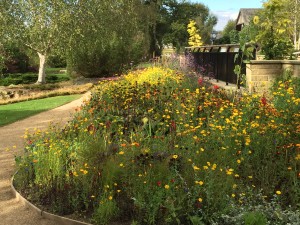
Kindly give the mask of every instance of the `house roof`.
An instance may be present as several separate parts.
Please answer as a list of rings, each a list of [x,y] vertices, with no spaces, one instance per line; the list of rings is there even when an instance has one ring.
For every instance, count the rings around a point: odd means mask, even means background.
[[[246,24],[245,25],[249,24],[250,20],[252,19],[259,10],[262,10],[259,8],[241,8],[238,15],[236,22],[236,25]]]

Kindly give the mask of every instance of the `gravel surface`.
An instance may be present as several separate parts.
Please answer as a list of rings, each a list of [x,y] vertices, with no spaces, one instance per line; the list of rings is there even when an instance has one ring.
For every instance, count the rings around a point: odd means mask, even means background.
[[[6,126],[0,127],[0,225],[58,225],[57,223],[43,218],[32,210],[27,208],[15,199],[11,191],[10,184],[10,180],[15,171],[14,155],[22,153],[24,147],[23,138],[26,129],[32,132],[35,128],[44,129],[48,127],[50,122],[58,123],[62,126],[70,119],[76,108],[82,104],[83,100],[88,98],[89,92],[82,97],[82,98],[52,110],[45,112],[39,114]]]

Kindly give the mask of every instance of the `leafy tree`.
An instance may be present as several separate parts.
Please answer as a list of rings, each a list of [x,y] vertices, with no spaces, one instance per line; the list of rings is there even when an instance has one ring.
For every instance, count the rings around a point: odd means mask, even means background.
[[[155,1],[158,8],[157,20],[155,22],[155,29],[151,31],[155,33],[155,35],[150,35],[156,39],[152,41],[152,45],[155,43],[155,48],[152,47],[151,49],[155,49],[156,54],[160,55],[162,48],[163,44],[172,44],[178,51],[182,48],[188,45],[189,34],[187,32],[186,28],[190,20],[190,19],[195,20],[201,37],[203,42],[207,44],[210,43],[210,35],[213,29],[213,27],[217,22],[217,18],[209,13],[209,9],[201,3],[194,3],[181,0],[165,0],[161,1]]]
[[[160,55],[162,51],[162,40],[165,33],[169,28],[170,25],[167,20],[168,16],[168,10],[164,7],[163,6],[163,1],[165,0],[144,0],[143,4],[147,6],[147,11],[146,15],[148,16],[148,24],[145,25],[148,26],[148,30],[150,39],[150,43],[149,52],[152,55]]]
[[[236,21],[234,20],[229,20],[225,26],[222,32],[222,35],[225,36],[229,36],[231,31],[234,30],[236,30]]]
[[[195,20],[199,28],[202,39],[205,44],[210,44],[211,40],[211,33],[213,32],[213,28],[217,23],[217,18],[209,13],[209,9],[207,7],[207,15],[199,14],[201,15],[197,16]]]
[[[265,59],[282,59],[286,56],[290,55],[293,49],[291,38],[293,31],[293,26],[292,22],[290,18],[290,13],[284,9],[286,5],[284,0],[269,0],[263,4],[264,8],[261,11],[257,17],[255,22],[258,29],[258,33],[256,37],[256,41],[261,45],[261,48],[265,55]]]
[[[233,20],[229,20],[225,26],[222,32],[222,37],[215,42],[215,43],[220,44],[232,44],[239,43],[239,38],[238,31],[236,29],[236,22]]]
[[[234,44],[239,43],[240,39],[239,32],[237,30],[233,30],[229,32],[229,34],[230,44]]]
[[[236,21],[234,20],[229,20],[224,29],[222,33],[224,37],[225,36],[228,36],[230,41],[228,44],[234,44],[239,43],[239,34],[237,30],[236,29]]]
[[[6,59],[4,54],[5,50],[3,46],[3,45],[0,44],[0,78],[2,77],[3,73],[6,68],[5,63]]]
[[[66,32],[70,26],[71,17],[73,12],[73,6],[79,2],[75,0],[2,0],[0,3],[0,22],[2,25],[0,31],[1,40],[14,40],[19,45],[26,46],[38,54],[39,58],[39,74],[37,83],[45,83],[45,67],[47,58],[53,49],[64,41],[67,36]]]
[[[293,38],[294,48],[298,50],[300,49],[300,4],[299,0],[283,0],[284,2],[284,10],[288,11],[289,17],[288,19],[291,19],[292,23],[291,24],[293,27]]]
[[[68,71],[73,74],[87,77],[109,75],[120,72],[133,61],[137,61],[147,55],[149,48],[148,24],[150,19],[147,15],[148,5],[138,0],[121,0],[115,1],[109,0],[105,1],[92,0],[88,1],[82,1],[75,13],[76,18],[81,18],[74,22],[77,30],[71,37],[69,43],[67,57]]]
[[[29,66],[29,58],[25,51],[25,49],[23,49],[15,45],[16,44],[12,42],[10,43],[4,43],[0,49],[0,54],[3,61],[3,71],[1,72],[8,73],[14,73],[18,72],[21,73],[28,72]]]

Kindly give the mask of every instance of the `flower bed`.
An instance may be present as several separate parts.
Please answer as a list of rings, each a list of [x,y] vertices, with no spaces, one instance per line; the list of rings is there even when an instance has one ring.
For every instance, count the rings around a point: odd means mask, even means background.
[[[60,215],[79,213],[95,224],[107,224],[113,221],[132,221],[132,224],[264,224],[268,222],[272,224],[297,224],[300,220],[299,206],[300,202],[300,122],[299,105],[300,101],[299,80],[286,79],[274,85],[272,98],[245,94],[238,99],[230,99],[217,87],[206,87],[195,78],[185,76],[174,71],[160,68],[151,68],[130,73],[121,80],[110,82],[102,81],[90,100],[63,130],[53,127],[45,132],[37,132],[33,135],[25,134],[27,143],[24,156],[16,157],[19,169],[16,179],[16,187],[31,200],[43,205]]]

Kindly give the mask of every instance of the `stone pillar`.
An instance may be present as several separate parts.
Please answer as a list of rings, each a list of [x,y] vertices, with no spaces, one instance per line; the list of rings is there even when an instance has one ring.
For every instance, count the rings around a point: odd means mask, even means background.
[[[300,61],[296,60],[251,60],[247,65],[246,74],[247,88],[250,93],[263,93],[268,92],[274,81],[278,77],[282,75],[285,70],[290,70],[294,76],[300,77]]]

